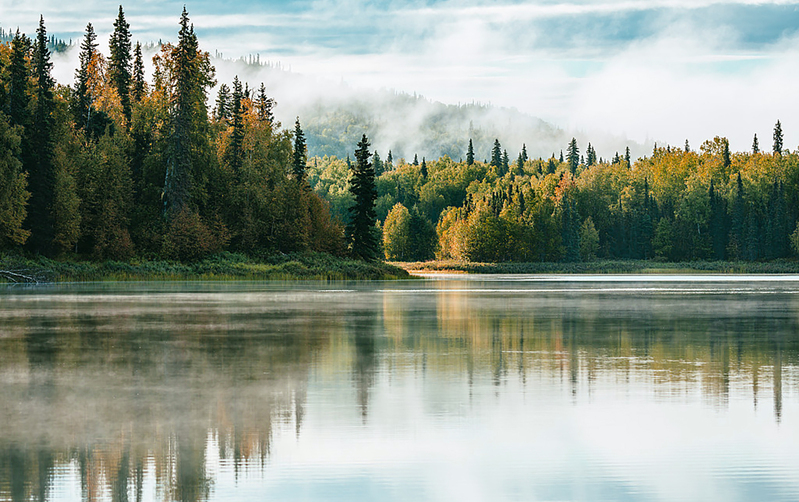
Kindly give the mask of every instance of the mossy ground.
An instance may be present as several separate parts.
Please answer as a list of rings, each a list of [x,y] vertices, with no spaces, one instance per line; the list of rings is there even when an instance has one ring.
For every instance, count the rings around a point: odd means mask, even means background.
[[[411,277],[405,270],[382,262],[367,262],[337,257],[322,253],[309,253],[285,254],[261,258],[255,258],[233,253],[222,253],[194,263],[185,263],[161,260],[135,259],[128,261],[85,261],[70,259],[52,259],[9,253],[0,255],[0,270],[11,271],[44,282],[136,281],[205,280],[370,280],[403,279]],[[11,282],[7,277],[0,276],[0,282],[5,279]]]

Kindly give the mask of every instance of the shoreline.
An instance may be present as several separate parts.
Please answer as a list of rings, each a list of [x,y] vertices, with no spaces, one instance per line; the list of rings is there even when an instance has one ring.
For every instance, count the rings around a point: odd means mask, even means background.
[[[753,274],[799,274],[799,260],[778,260],[767,262],[701,261],[687,262],[662,262],[651,260],[600,260],[589,262],[566,263],[558,262],[538,262],[524,263],[520,262],[488,263],[449,261],[444,260],[423,262],[390,262],[390,264],[402,268],[412,275],[463,274],[561,274],[565,275],[582,274],[640,274],[644,275],[677,274],[725,274],[730,275]]]

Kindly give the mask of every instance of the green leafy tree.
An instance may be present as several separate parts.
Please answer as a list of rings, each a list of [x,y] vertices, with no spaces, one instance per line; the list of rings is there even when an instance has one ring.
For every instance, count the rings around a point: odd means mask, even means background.
[[[400,203],[396,203],[389,212],[383,227],[383,246],[386,259],[394,261],[407,261],[412,253],[411,240],[411,218],[410,213],[406,207]]]
[[[377,259],[379,248],[375,227],[376,220],[375,205],[377,194],[375,187],[375,177],[373,167],[370,161],[371,154],[369,150],[370,143],[364,134],[355,153],[356,161],[352,166],[350,173],[350,192],[354,199],[354,204],[350,209],[350,221],[347,227],[347,233],[350,251],[354,257],[369,261]]]
[[[580,228],[579,247],[581,261],[590,261],[596,258],[596,255],[599,249],[599,234],[595,226],[591,217],[589,216],[583,223]]]
[[[30,194],[27,190],[27,175],[22,169],[22,164],[19,159],[21,140],[20,132],[22,127],[11,125],[8,116],[0,111],[0,248],[7,248],[24,244],[31,233],[22,227],[27,213],[26,207]]]

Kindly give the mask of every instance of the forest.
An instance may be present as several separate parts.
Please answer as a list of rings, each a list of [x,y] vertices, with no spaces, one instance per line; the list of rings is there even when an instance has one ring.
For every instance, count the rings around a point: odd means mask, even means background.
[[[629,148],[602,159],[591,144],[578,145],[576,138],[548,158],[531,158],[525,144],[512,156],[497,138],[488,152],[483,138],[471,138],[456,162],[450,154],[432,160],[395,158],[392,152],[371,151],[367,135],[351,147],[355,160],[328,155],[309,157],[300,118],[287,130],[274,117],[275,100],[267,94],[265,83],[217,82],[210,54],[201,49],[186,10],[180,15],[177,43],[161,43],[152,59],[153,75],[146,75],[141,42],[135,43],[121,6],[105,58],[92,25],[88,23],[80,48],[80,63],[71,86],[55,83],[50,50],[56,42],[41,19],[35,37],[3,32],[0,60],[0,250],[68,260],[167,259],[191,263],[227,250],[255,258],[287,253],[313,251],[368,260],[418,261],[436,258],[476,262],[572,262],[598,259],[719,260],[763,261],[789,257],[799,251],[799,153],[784,148],[780,121],[773,127],[771,152],[761,151],[756,134],[750,152],[731,152],[727,139],[718,136],[699,146],[656,146],[649,156],[632,159]]]

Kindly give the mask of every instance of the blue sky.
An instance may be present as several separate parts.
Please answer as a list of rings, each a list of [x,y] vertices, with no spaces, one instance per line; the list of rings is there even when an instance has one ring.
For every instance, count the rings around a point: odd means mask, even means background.
[[[775,120],[782,119],[788,147],[797,148],[799,103],[794,91],[799,75],[799,3],[775,1],[652,0],[594,0],[523,2],[483,1],[308,1],[202,1],[186,2],[203,49],[233,57],[258,53],[262,60],[278,61],[297,72],[367,88],[392,88],[449,103],[477,101],[515,107],[563,126],[681,144],[686,137],[696,146],[715,135],[729,136],[735,149],[747,149],[756,131],[763,144],[768,143]],[[0,0],[0,26],[32,32],[39,15],[43,13],[49,31],[65,38],[78,37],[90,20],[104,39],[110,31],[119,4],[102,0],[59,2],[51,0]],[[183,2],[143,0],[124,6],[134,37],[142,41],[173,40]]]

